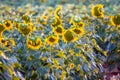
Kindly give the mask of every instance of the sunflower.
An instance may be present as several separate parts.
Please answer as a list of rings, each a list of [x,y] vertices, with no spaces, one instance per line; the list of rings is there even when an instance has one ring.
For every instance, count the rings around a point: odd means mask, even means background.
[[[52,59],[52,61],[55,65],[59,65],[59,63],[57,59]]]
[[[3,24],[7,31],[8,30],[12,28],[12,24],[11,20],[6,20],[6,22],[5,20]]]
[[[22,33],[23,36],[27,36],[28,35],[34,30],[35,30],[35,27],[31,24],[21,24],[19,28],[18,27],[18,32],[19,30],[21,34]]]
[[[63,7],[59,6],[55,9],[54,14],[55,18],[51,24],[51,26],[52,28],[62,24],[62,20],[60,19],[60,15],[58,14],[59,12],[62,8]]]
[[[13,23],[15,28],[18,29],[20,27],[20,23],[16,21]]]
[[[84,28],[80,28],[74,27],[76,28],[72,28],[73,33],[74,33],[79,37],[83,35],[84,33]]]
[[[58,6],[55,10],[54,14],[55,18],[60,18],[60,15],[58,14],[59,12],[62,8],[62,6]]]
[[[0,42],[3,46],[7,46],[8,42],[5,38],[1,38]]]
[[[111,20],[112,25],[120,27],[120,14],[119,14],[115,16],[111,16],[110,18],[110,22]]]
[[[51,28],[55,28],[57,26],[62,25],[62,20],[58,18],[55,18],[51,24],[51,26],[50,24]]]
[[[72,16],[70,20],[70,23],[74,25],[74,26],[83,27],[84,27],[85,23],[81,21],[80,21],[79,17],[76,21],[74,18],[74,16]]]
[[[46,38],[46,43],[47,43],[51,46],[52,46],[58,43],[59,37],[57,36],[51,35]]]
[[[93,7],[91,11],[92,15],[92,16],[99,17],[104,17],[104,10],[103,9],[104,5],[100,4],[97,4],[97,5]]]
[[[4,28],[3,24],[0,24],[0,38],[5,30],[5,26]]]
[[[78,67],[77,65],[76,69],[78,72],[80,70],[80,66],[82,65],[78,64]]]
[[[28,15],[24,15],[23,14],[22,19],[24,22],[24,23],[28,23],[31,22],[30,17]]]
[[[9,49],[13,46],[15,46],[15,41],[12,39],[1,38],[0,43],[5,47],[9,48]]]
[[[33,38],[28,38],[26,41],[27,47],[33,50],[37,50],[41,47],[42,43],[41,39],[37,37],[31,37]]]
[[[64,33],[64,28],[62,26],[58,26],[54,28],[53,27],[53,32],[58,35],[62,35],[63,31]]]
[[[39,21],[41,24],[45,26],[46,25],[48,20],[48,16],[42,16]]]
[[[66,60],[66,56],[64,52],[62,51],[56,51],[58,52],[57,56],[61,58],[65,58]]]
[[[77,25],[79,27],[84,27],[85,25],[85,23],[83,22],[78,22]]]
[[[75,67],[74,63],[72,63],[69,65],[70,69],[73,69]]]
[[[72,41],[73,42],[77,40],[77,37],[74,37],[74,35],[72,31],[71,30],[67,30],[62,34],[62,38],[64,42],[71,42]]]

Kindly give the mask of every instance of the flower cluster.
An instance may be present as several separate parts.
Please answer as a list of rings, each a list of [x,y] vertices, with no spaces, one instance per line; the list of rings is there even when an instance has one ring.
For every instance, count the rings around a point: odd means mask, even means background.
[[[120,44],[116,44],[119,42],[119,36],[120,16],[119,14],[110,16],[111,14],[110,15],[106,15],[105,8],[103,4],[99,4],[92,6],[87,7],[84,5],[83,7],[70,4],[68,5],[58,5],[54,8],[55,7],[44,7],[42,8],[38,7],[32,8],[34,7],[29,4],[22,7],[17,7],[17,9],[12,9],[8,6],[2,6],[8,8],[4,11],[9,12],[2,20],[0,18],[0,58],[1,56],[0,63],[0,80],[2,75],[3,79],[9,79],[6,77],[8,73],[10,78],[14,80],[24,79],[29,80],[65,80],[79,80],[87,79],[94,80],[99,78],[100,77],[95,77],[101,72],[99,71],[104,72],[102,68],[103,61],[105,61],[107,57],[111,56],[111,52],[112,53],[119,55],[118,53],[120,52],[119,48]],[[116,60],[111,60],[113,61],[112,63],[110,59],[108,59],[108,63],[114,64]],[[14,57],[13,61],[9,62],[9,60],[13,57]],[[47,0],[41,0],[44,4]],[[4,12],[2,13],[1,11],[1,14],[5,14]],[[7,10],[10,8],[11,10]],[[115,59],[119,59],[118,57]],[[80,9],[83,8],[85,9]]]

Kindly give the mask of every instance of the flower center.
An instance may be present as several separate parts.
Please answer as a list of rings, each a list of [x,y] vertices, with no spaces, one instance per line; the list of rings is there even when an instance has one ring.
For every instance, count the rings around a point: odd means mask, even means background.
[[[50,42],[54,42],[56,40],[52,37],[50,37],[49,40]]]
[[[61,33],[62,33],[62,31],[61,27],[57,27],[56,32]]]
[[[81,33],[81,31],[77,29],[72,30],[77,34]]]
[[[71,31],[67,31],[64,35],[65,39],[68,41],[70,41],[74,39],[73,35]]]

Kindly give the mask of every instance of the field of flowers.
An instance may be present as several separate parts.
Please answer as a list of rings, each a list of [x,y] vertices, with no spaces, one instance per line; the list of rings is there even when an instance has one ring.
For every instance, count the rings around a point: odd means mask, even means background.
[[[120,80],[120,74],[119,76],[120,70],[120,0],[23,0],[0,0],[0,80]],[[117,69],[116,76],[111,75],[111,79],[107,74],[114,72],[115,69]]]

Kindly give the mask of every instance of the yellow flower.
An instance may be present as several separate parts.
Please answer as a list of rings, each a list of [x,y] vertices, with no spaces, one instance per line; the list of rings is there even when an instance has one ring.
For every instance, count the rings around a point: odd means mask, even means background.
[[[20,23],[16,21],[13,23],[15,28],[18,29],[20,27]]]
[[[58,26],[54,28],[53,27],[53,32],[58,35],[62,35],[63,31],[64,33],[64,28],[62,26]]]
[[[3,24],[0,24],[0,36],[1,38],[4,31],[5,31],[5,26],[4,28]]]
[[[62,8],[62,6],[58,6],[55,10],[54,14],[55,18],[60,18],[60,15],[58,14],[59,12]]]
[[[79,37],[83,35],[84,33],[84,28],[80,28],[74,27],[76,28],[72,28],[73,33],[74,33]]]
[[[66,56],[64,52],[60,51],[59,50],[57,56],[63,58],[67,59],[66,58]]]
[[[111,20],[112,25],[120,27],[120,14],[119,14],[115,16],[111,16],[110,18],[110,22]]]
[[[6,39],[2,38],[1,37],[0,43],[4,46],[5,46],[9,43],[8,42]]]
[[[31,21],[29,16],[28,15],[24,15],[23,14],[22,19],[24,22],[25,23],[29,23]]]
[[[58,43],[59,38],[57,37],[59,36],[50,35],[52,36],[49,36],[47,37],[45,42],[49,44],[51,46],[52,46]]]
[[[59,78],[61,79],[59,80],[64,80],[66,76],[66,71],[62,70],[61,74]]]
[[[15,46],[16,45],[14,40],[12,39],[8,40],[10,41],[11,45]]]
[[[9,49],[13,46],[15,46],[15,43],[13,39],[11,39],[1,38],[1,40],[0,41],[3,46],[9,48]]]
[[[77,37],[74,37],[73,32],[71,30],[67,30],[63,33],[62,38],[64,42],[73,42],[77,40]]]
[[[79,18],[76,18],[76,20],[74,20],[74,16],[72,16],[70,20],[70,23],[74,25],[75,26],[80,27],[84,27],[85,25],[85,23],[80,21]]]
[[[47,24],[48,16],[43,16],[41,17],[39,22],[43,25],[46,25]]]
[[[30,24],[23,24],[25,25],[20,25],[20,28],[19,26],[18,31],[20,31],[20,34],[21,32],[23,36],[26,36],[30,34],[33,30],[33,26]]]
[[[92,16],[97,17],[104,17],[104,11],[103,8],[105,6],[101,4],[97,4],[97,5],[93,7],[91,11],[92,15]]]
[[[62,20],[58,18],[55,18],[51,24],[50,26],[53,28],[59,25],[62,25]]]
[[[59,64],[58,60],[54,59],[52,61],[55,65],[59,65]]]
[[[76,69],[78,72],[80,70],[80,66],[81,66],[79,63]]]
[[[63,7],[59,6],[55,9],[54,14],[55,18],[51,24],[51,26],[52,28],[62,24],[62,20],[60,19],[60,15],[58,14],[59,12],[62,8]]]
[[[85,23],[83,22],[78,22],[77,25],[79,27],[84,27],[85,25]]]
[[[6,20],[6,22],[5,20],[3,24],[7,31],[8,30],[12,28],[12,22],[10,20]]]
[[[37,50],[41,47],[42,43],[41,39],[37,37],[33,37],[35,38],[28,38],[26,41],[27,47],[33,50]]]
[[[73,69],[75,67],[74,64],[75,63],[71,63],[69,67],[71,68],[69,69]]]

